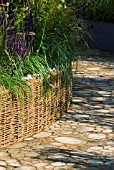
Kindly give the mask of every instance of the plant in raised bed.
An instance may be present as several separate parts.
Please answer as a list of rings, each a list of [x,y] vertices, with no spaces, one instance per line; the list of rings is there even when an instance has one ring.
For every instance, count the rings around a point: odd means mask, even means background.
[[[33,1],[27,0],[26,1],[18,0],[14,1],[12,0],[7,3],[6,7],[1,12],[0,25],[1,23],[0,32],[1,30],[0,49],[0,87],[2,104],[1,107],[0,120],[2,120],[0,128],[0,138],[1,146],[9,144],[22,139],[35,133],[41,130],[59,118],[63,111],[67,109],[67,104],[71,94],[70,90],[71,86],[71,60],[79,41],[83,35],[82,22],[74,16],[72,11],[63,0],[53,1],[55,0],[46,0],[42,1],[38,0]]]

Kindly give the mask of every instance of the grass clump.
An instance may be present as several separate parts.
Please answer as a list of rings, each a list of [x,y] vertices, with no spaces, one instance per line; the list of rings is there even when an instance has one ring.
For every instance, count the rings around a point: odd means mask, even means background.
[[[58,1],[50,0],[32,0],[34,1],[26,0],[25,1],[19,0],[13,1],[8,1],[4,6],[2,3],[2,9],[0,12],[0,64],[0,86],[8,89],[12,93],[17,93],[20,99],[22,100],[27,90],[30,90],[30,88],[27,84],[26,79],[31,76],[32,77],[41,75],[44,77],[44,81],[48,81],[48,76],[53,69],[64,70],[66,76],[68,76],[71,71],[71,63],[72,58],[75,54],[76,48],[78,49],[80,45],[80,40],[83,38],[84,28],[83,22],[78,18],[75,15],[72,8],[67,1],[63,0],[56,0]],[[65,69],[69,67],[70,69]]]

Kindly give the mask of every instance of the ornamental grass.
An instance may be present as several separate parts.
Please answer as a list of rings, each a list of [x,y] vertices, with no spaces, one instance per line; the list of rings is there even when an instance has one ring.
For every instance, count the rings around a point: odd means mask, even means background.
[[[83,21],[76,17],[71,6],[70,6],[68,1],[62,0],[32,0],[34,1],[28,0],[23,1],[21,0],[1,0],[0,3],[0,86],[5,88],[9,90],[11,94],[16,93],[19,97],[21,102],[22,101],[27,90],[32,91],[26,81],[34,77],[41,75],[44,77],[44,82],[48,83],[48,76],[52,71],[53,69],[62,70],[66,68],[70,68],[66,71],[65,76],[69,75],[71,73],[71,62],[72,58],[75,54],[76,50],[80,49],[80,45],[79,43],[83,36],[84,30],[84,25]]]
[[[80,43],[83,37],[84,31],[84,25],[83,21],[77,18],[73,10],[68,1],[60,0],[24,0],[1,0],[0,3],[0,98],[1,102],[0,109],[0,148],[4,147],[21,140],[38,132],[47,127],[61,117],[67,109],[70,103],[72,94],[72,80],[71,63],[72,59],[76,54],[76,52],[81,50],[81,46]]]

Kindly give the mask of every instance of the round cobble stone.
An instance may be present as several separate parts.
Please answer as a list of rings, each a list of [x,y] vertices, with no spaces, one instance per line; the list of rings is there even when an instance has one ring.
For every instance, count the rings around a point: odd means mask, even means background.
[[[6,162],[2,161],[0,161],[0,166],[5,166],[6,164]]]
[[[44,167],[48,165],[48,163],[37,163],[33,165],[36,167]]]
[[[37,169],[31,166],[21,166],[15,169],[16,170],[35,170]]]
[[[95,129],[92,127],[84,127],[86,126],[78,128],[75,130],[78,132],[83,132],[81,133],[93,131]]]
[[[67,165],[65,163],[61,162],[55,162],[50,164],[53,166],[62,166]]]
[[[56,141],[67,144],[82,144],[82,141],[78,139],[74,138],[70,137],[72,138],[68,137],[59,137],[54,139],[56,140]]]
[[[28,144],[25,142],[19,142],[21,143],[17,143],[10,146],[7,148],[14,148],[12,149],[17,148],[22,148],[26,146]]]
[[[0,152],[0,158],[9,156],[10,155],[6,152]]]
[[[45,169],[47,169],[52,170],[54,167],[50,165],[46,166],[45,165]]]
[[[94,139],[102,139],[106,138],[106,135],[104,134],[99,134],[95,133],[97,134],[89,134],[88,137]]]
[[[0,167],[0,170],[6,170],[6,168],[4,167]]]

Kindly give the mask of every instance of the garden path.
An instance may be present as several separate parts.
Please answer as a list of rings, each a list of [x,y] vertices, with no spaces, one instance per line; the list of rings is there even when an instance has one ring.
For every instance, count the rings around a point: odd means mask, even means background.
[[[24,140],[24,141],[10,146],[5,149],[1,149],[0,154],[0,170],[65,170],[114,170],[114,108],[114,57],[104,56],[105,57],[99,56],[90,56],[88,57],[83,57],[82,61],[78,61],[78,70],[73,69],[73,93],[72,102],[70,107],[66,115],[59,120],[48,129],[31,137]]]

